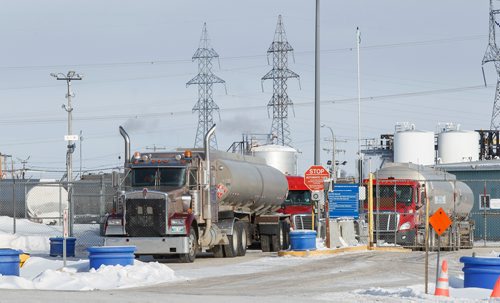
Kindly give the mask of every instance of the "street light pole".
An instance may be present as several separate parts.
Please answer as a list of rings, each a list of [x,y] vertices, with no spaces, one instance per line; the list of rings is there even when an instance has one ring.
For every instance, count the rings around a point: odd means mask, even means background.
[[[336,181],[336,172],[335,153],[336,153],[335,138],[334,133],[331,127],[327,126],[326,124],[322,124],[321,127],[328,128],[331,133],[332,143],[332,180],[334,184]]]
[[[66,97],[68,101],[68,105],[67,106],[63,104],[62,107],[68,114],[68,127],[66,140],[68,141],[67,147],[66,162],[67,181],[68,191],[68,195],[69,217],[70,217],[69,224],[69,231],[71,237],[73,234],[73,209],[74,211],[71,195],[72,197],[72,188],[71,184],[72,180],[72,154],[75,148],[75,144],[73,143],[72,130],[72,113],[73,109],[71,99],[75,95],[72,95],[71,88],[71,80],[82,80],[83,76],[79,74],[74,71],[68,71],[67,74],[59,73],[51,73],[50,75],[58,80],[66,81],[67,87],[67,92]]]

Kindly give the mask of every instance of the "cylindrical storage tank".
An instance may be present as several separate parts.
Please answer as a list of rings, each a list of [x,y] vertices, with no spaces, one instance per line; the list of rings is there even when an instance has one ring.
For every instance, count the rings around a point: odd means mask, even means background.
[[[266,160],[267,165],[271,166],[279,170],[283,173],[289,175],[297,175],[297,156],[298,152],[293,148],[287,146],[275,145],[263,145],[261,146],[253,147],[251,150],[253,156],[262,158]]]
[[[438,163],[453,163],[475,161],[479,161],[479,133],[472,131],[449,130],[439,133],[438,138]]]
[[[434,164],[435,153],[434,150],[434,132],[422,131],[410,129],[408,130],[396,131],[394,135],[394,162],[399,163],[411,163],[423,165],[429,165]]]
[[[134,260],[135,258],[134,253],[136,250],[136,246],[107,246],[103,247],[91,247],[87,248],[89,255],[89,265],[90,269],[98,269],[103,265],[118,265],[125,266],[134,264]]]
[[[59,184],[46,184],[40,183],[39,185],[35,186],[28,191],[26,195],[26,205],[28,217],[46,224],[52,223],[60,218],[63,210],[68,207],[68,193],[66,189]]]
[[[219,204],[247,208],[259,214],[267,211],[279,209],[287,194],[288,190],[288,186],[286,178],[284,174],[278,170],[270,166],[263,164],[246,162],[229,159],[218,159],[214,161],[216,189],[216,197]]]
[[[418,180],[426,187],[425,189],[430,202],[430,213],[433,213],[441,207],[449,214],[453,213],[457,216],[466,217],[472,209],[474,201],[473,193],[469,186],[461,181],[456,180],[455,176],[446,172],[437,170],[427,167],[410,164],[393,163],[389,163],[375,173],[377,179],[397,179]]]

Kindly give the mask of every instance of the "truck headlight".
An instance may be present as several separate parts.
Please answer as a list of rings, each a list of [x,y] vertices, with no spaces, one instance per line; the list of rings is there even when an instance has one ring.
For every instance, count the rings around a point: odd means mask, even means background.
[[[108,219],[107,224],[110,225],[122,225],[122,219],[120,218],[110,218],[112,219]]]
[[[402,224],[399,229],[400,231],[405,230],[407,230],[411,228],[411,226],[410,222],[406,222]]]

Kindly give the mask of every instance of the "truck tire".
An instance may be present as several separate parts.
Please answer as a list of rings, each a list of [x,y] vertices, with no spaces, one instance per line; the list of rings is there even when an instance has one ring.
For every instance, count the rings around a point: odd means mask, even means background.
[[[270,235],[262,234],[261,233],[260,238],[261,250],[264,252],[270,252],[271,250],[271,237]]]
[[[282,222],[283,239],[281,245],[282,243],[281,249],[284,250],[288,250],[290,245],[290,224],[286,221],[282,221],[281,224]]]
[[[238,237],[238,243],[237,256],[245,256],[247,248],[247,231],[246,224],[243,222],[240,221],[236,222],[235,227],[237,231]]]
[[[238,239],[238,233],[237,226],[239,226],[235,224],[233,232],[233,235],[228,235],[229,244],[223,246],[224,248],[224,256],[227,258],[232,258],[237,256],[239,244],[240,242]]]
[[[282,248],[283,243],[284,239],[284,233],[281,221],[277,226],[277,234],[272,235],[271,238],[271,251],[273,252],[277,252],[281,250]]]
[[[198,244],[197,237],[195,229],[191,226],[190,230],[188,242],[189,248],[189,252],[185,254],[180,254],[179,257],[180,262],[185,263],[191,263],[195,261],[197,250],[198,252]]]

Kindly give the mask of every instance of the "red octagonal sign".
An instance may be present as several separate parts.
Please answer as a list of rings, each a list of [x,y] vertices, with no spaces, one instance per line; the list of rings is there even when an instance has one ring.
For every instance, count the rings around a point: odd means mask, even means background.
[[[324,179],[326,179],[330,177],[329,173],[323,166],[319,165],[313,165],[305,172],[304,177],[304,184],[312,191],[319,191],[324,190]]]

